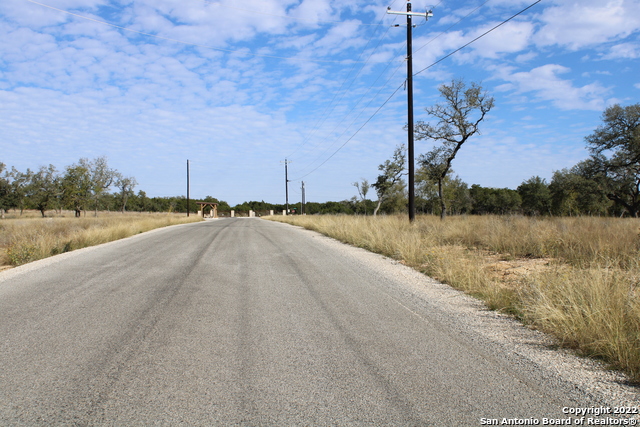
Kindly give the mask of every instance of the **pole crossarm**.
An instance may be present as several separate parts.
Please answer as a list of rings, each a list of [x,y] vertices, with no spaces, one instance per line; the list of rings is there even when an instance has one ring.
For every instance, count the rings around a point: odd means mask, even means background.
[[[393,11],[392,11],[389,7],[386,12],[388,14],[400,15],[411,16],[416,16],[425,17],[428,21],[428,18],[433,16],[433,14],[430,10],[424,13],[416,12]]]

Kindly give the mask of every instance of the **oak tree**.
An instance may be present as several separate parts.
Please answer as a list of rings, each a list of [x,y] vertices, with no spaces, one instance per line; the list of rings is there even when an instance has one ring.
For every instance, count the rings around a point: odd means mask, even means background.
[[[638,217],[640,213],[640,103],[624,107],[617,104],[606,109],[602,116],[603,124],[598,127],[594,133],[585,138],[588,147],[592,155],[591,160],[596,171],[593,178],[600,182],[610,200],[623,207],[630,216]]]
[[[414,134],[416,140],[430,139],[440,144],[432,150],[418,158],[419,165],[429,170],[429,174],[438,184],[438,192],[440,203],[440,213],[441,219],[445,219],[447,210],[442,185],[451,167],[451,163],[464,143],[472,136],[479,132],[479,126],[487,114],[494,107],[494,99],[487,94],[479,84],[472,82],[469,86],[461,79],[455,79],[448,85],[444,84],[439,87],[440,93],[445,102],[426,108],[427,113],[435,119],[435,123],[420,121],[416,123]]]

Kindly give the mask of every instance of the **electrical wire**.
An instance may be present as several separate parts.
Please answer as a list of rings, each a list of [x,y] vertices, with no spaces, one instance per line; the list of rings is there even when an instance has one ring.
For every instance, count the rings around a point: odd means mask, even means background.
[[[439,63],[488,34],[526,11],[542,1],[543,0],[538,0],[527,7],[474,39],[468,43],[450,53],[436,61],[427,67],[412,75],[415,76]],[[314,172],[330,160],[334,156],[363,129],[365,125],[369,123],[378,112],[385,106],[404,84],[399,86],[371,116],[361,125],[359,129],[336,150],[324,161],[314,169],[302,176],[294,179],[297,180],[304,178]]]
[[[322,114],[321,119],[319,119],[314,128],[298,147],[287,158],[291,157],[298,151],[316,134],[318,130],[325,122],[334,110],[339,102],[343,99],[346,94],[353,85],[360,74],[373,55],[375,53],[391,27],[392,26],[388,26],[386,31],[379,40],[377,45],[373,49],[358,72],[345,91],[341,91],[356,66],[361,61],[356,61],[338,90],[327,107],[325,109]],[[375,33],[372,33],[372,35],[358,57],[358,60],[362,55],[373,38]],[[343,119],[336,127],[337,128],[359,103],[360,99],[351,111],[345,115]],[[386,70],[387,66],[380,74],[378,78],[373,82],[372,87],[376,83],[379,78]],[[342,93],[340,99],[334,104],[338,93]],[[370,89],[360,98],[362,99]],[[380,21],[384,20],[384,14],[383,16]]]
[[[311,166],[320,158],[334,146],[335,146],[341,137],[345,135],[348,131],[374,100],[393,78],[400,68],[404,65],[404,61],[401,61],[378,91],[370,100],[368,104],[364,107],[356,117],[335,140],[333,144],[326,148],[318,157],[300,170],[303,171]],[[382,75],[383,75],[392,63],[392,61],[390,61],[367,90],[360,98],[353,107],[334,128],[323,141],[326,141],[329,137],[346,119],[357,107],[373,88]],[[336,150],[330,157],[332,157],[347,143],[345,143]],[[406,80],[399,86],[402,87],[406,85]],[[403,50],[406,46],[406,42],[402,46]],[[366,122],[370,121],[373,117],[372,115]],[[362,127],[355,133],[357,134]],[[319,166],[312,170],[315,171]],[[386,104],[390,98],[384,103]],[[349,140],[355,136],[354,134]],[[322,164],[326,163],[327,159]]]
[[[364,128],[378,113],[395,95],[404,85],[403,82],[384,102],[356,131],[353,135],[349,138],[323,162],[315,168],[304,175],[292,180],[296,181],[304,178],[314,172],[330,160],[334,156]]]
[[[401,62],[396,68],[384,84],[383,84],[378,92],[360,112],[356,117],[335,140],[333,144],[328,147],[313,160],[300,170],[303,171],[310,167],[336,144],[342,136],[344,136],[353,125],[383,89],[395,75],[404,62]],[[373,88],[380,78],[394,61],[389,61],[383,70],[378,75],[374,82],[370,85],[366,92],[361,96],[350,111],[345,114],[338,124],[335,125],[333,129],[324,139],[314,146],[315,148],[321,143],[327,140],[331,134],[333,134],[357,107]],[[346,144],[344,144],[329,157],[332,157]],[[375,51],[375,48],[374,50],[365,63],[366,64]],[[405,42],[400,49],[404,49],[406,46],[406,42]],[[405,1],[404,3],[405,7],[408,1]],[[396,2],[394,1],[390,7]],[[322,164],[326,163],[326,159]],[[397,19],[397,17],[393,20]],[[360,71],[365,67],[363,67]]]
[[[434,66],[473,43],[496,29],[505,24],[526,11],[542,1],[543,0],[538,0],[527,7],[489,30],[457,49],[451,52],[445,56],[436,61],[430,65],[417,72],[412,75],[416,76]]]
[[[403,64],[404,63],[400,63],[387,80],[380,88],[376,94],[371,98],[369,102],[352,121],[341,134],[336,137],[333,144],[328,147],[306,166],[300,170],[303,171],[311,166],[334,146],[339,142],[340,138],[342,138],[365,111],[373,101],[387,85],[391,79],[392,79]],[[334,132],[355,109],[364,98],[371,90],[381,75],[381,73],[376,81],[371,85],[367,91],[358,101],[354,106],[334,128],[330,134]],[[330,157],[332,157],[347,143],[345,143],[336,150]],[[365,123],[365,124],[373,118],[372,115]],[[406,83],[402,83],[399,87],[403,87]],[[386,70],[391,63],[389,63],[385,69]],[[356,135],[354,134],[349,140],[350,140]],[[390,98],[383,104],[383,105],[387,103]],[[322,164],[326,163],[326,159]],[[326,141],[329,137],[327,135]],[[377,110],[375,114],[377,114]],[[312,170],[318,169],[316,168]]]

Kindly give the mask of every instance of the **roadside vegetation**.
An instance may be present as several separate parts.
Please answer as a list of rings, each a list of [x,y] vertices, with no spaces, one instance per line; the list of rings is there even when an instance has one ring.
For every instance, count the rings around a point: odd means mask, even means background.
[[[47,257],[74,250],[120,239],[161,227],[191,222],[200,221],[201,217],[170,214],[129,214],[100,212],[98,217],[91,216],[78,218],[74,218],[74,212],[63,212],[44,219],[38,217],[40,213],[25,211],[22,216],[15,214],[8,214],[5,219],[0,221],[0,270],[12,266],[16,266]]]
[[[444,221],[433,215],[418,216],[412,225],[405,216],[377,216],[316,215],[312,216],[275,216],[267,218],[314,230],[349,244],[391,257],[426,274],[483,300],[489,308],[512,314],[530,326],[555,335],[562,346],[577,349],[581,354],[602,359],[612,367],[626,372],[633,382],[640,382],[640,220],[632,218],[590,217],[453,216]]]

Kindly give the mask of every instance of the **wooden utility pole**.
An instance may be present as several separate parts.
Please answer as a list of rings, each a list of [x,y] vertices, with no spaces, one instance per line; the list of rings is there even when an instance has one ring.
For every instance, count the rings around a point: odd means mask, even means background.
[[[286,202],[286,214],[290,213],[289,212],[288,192],[288,182],[289,184],[288,175],[288,166],[287,168],[288,163],[292,163],[285,158],[284,164],[285,166],[285,182]]]
[[[410,0],[407,4],[407,12],[398,12],[387,9],[387,14],[406,15],[407,19],[407,88],[408,114],[408,175],[409,219],[412,223],[415,219],[415,172],[414,149],[414,128],[413,105],[413,85],[412,54],[412,16],[418,16],[427,19],[433,15],[431,11],[423,13],[412,12],[411,5]]]
[[[304,215],[305,213],[305,206],[306,202],[305,197],[305,188],[304,181],[302,181],[301,191],[302,195],[301,202],[301,215]]]
[[[190,191],[189,178],[190,180],[189,173],[189,161],[187,158],[187,217],[189,217],[190,213],[189,214],[190,196]]]

